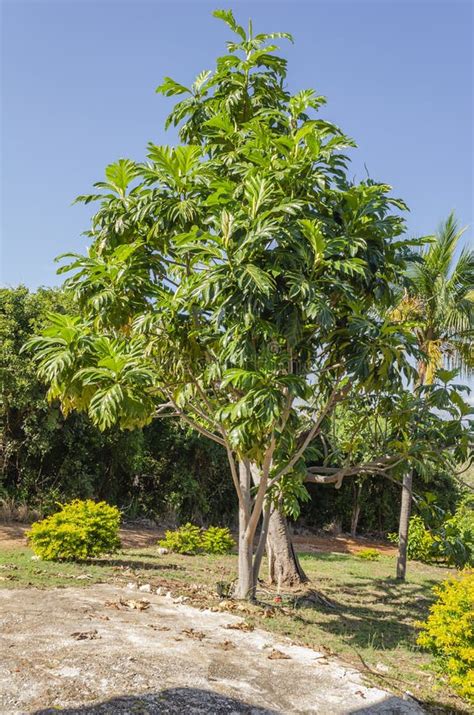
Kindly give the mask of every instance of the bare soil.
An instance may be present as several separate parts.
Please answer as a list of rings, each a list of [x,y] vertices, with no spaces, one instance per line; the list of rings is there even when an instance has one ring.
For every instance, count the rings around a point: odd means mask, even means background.
[[[396,549],[385,542],[359,537],[354,538],[344,535],[337,536],[306,534],[302,535],[294,535],[293,540],[299,551],[316,552],[330,552],[355,554],[366,548],[375,548],[385,555],[392,555],[396,553]],[[128,525],[119,530],[123,548],[128,549],[134,549],[156,545],[157,541],[163,538],[165,529],[157,527],[148,527]],[[25,533],[29,529],[29,525],[13,522],[6,524],[0,524],[0,546],[5,548],[26,547]]]
[[[171,597],[103,584],[88,588],[24,589],[0,590],[0,711],[2,715],[75,713],[157,713],[264,714],[308,715],[313,712],[328,715],[376,713],[407,715],[423,712],[417,705],[365,684],[359,673],[323,653],[293,645],[289,639],[278,638],[261,630],[246,630],[243,619],[233,614],[193,608]]]

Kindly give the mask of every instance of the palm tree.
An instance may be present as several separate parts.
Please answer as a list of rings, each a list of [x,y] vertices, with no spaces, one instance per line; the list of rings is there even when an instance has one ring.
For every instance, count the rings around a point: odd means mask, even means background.
[[[464,375],[471,373],[474,367],[474,251],[466,246],[456,255],[460,240],[465,228],[460,229],[453,211],[440,226],[430,242],[421,249],[418,262],[413,264],[408,274],[409,285],[395,312],[395,317],[405,320],[412,320],[416,323],[415,333],[423,356],[417,364],[418,385],[429,384],[433,381],[437,370],[443,366],[460,368]],[[406,548],[412,491],[412,473],[404,476],[400,520],[400,548],[397,566],[397,578],[405,579],[406,568]]]
[[[425,355],[418,365],[419,384],[428,384],[433,381],[436,370],[446,363],[460,368],[467,372],[474,367],[474,251],[465,246],[456,261],[455,254],[461,237],[466,228],[460,229],[453,212],[442,224],[432,241],[421,250],[418,262],[413,264],[408,275],[410,285],[399,307],[400,312],[410,319],[414,319],[418,324],[416,331],[418,342]]]

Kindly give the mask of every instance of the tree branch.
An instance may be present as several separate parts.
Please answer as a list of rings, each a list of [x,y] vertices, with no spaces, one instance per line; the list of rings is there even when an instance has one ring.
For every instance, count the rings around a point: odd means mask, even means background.
[[[336,385],[326,404],[320,413],[312,428],[308,432],[301,446],[297,449],[295,453],[288,463],[273,477],[268,486],[269,489],[286,474],[289,472],[302,456],[308,446],[320,430],[323,421],[333,408],[342,398],[344,396],[348,389],[338,390]]]
[[[194,429],[205,436],[223,446],[227,447],[226,443],[223,438],[216,435],[200,425],[200,424],[187,415],[184,411],[179,408],[174,400],[169,395],[171,403],[181,418]]]

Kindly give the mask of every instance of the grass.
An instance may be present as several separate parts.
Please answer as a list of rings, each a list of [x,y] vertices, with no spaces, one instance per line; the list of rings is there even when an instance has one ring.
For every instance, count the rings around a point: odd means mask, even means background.
[[[445,568],[410,562],[408,582],[400,583],[394,577],[395,564],[393,556],[382,555],[378,561],[368,561],[349,554],[329,553],[300,554],[302,564],[311,581],[307,588],[281,594],[281,602],[275,603],[276,591],[261,584],[258,605],[239,606],[230,600],[221,601],[216,592],[217,582],[231,582],[236,576],[236,556],[182,556],[173,554],[157,555],[155,548],[122,551],[115,555],[78,564],[46,562],[33,559],[30,549],[2,549],[0,545],[0,588],[87,586],[102,582],[124,585],[131,581],[171,590],[174,595],[186,595],[195,606],[239,611],[252,624],[291,638],[295,642],[339,657],[363,671],[371,682],[399,694],[408,691],[430,712],[467,713],[470,709],[450,689],[444,680],[430,668],[430,657],[416,647],[416,622],[425,618],[432,599],[432,587],[449,576],[450,571]]]

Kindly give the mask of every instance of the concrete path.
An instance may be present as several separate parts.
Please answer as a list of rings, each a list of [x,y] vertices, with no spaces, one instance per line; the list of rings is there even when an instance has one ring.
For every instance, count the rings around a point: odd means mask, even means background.
[[[337,661],[313,650],[296,646],[261,630],[242,631],[244,620],[230,614],[199,610],[155,594],[139,593],[108,585],[96,585],[86,589],[68,588],[46,590],[28,589],[0,590],[0,713],[4,715],[69,713],[146,714],[150,713],[189,714],[307,715],[317,713],[328,715],[383,713],[387,715],[415,715],[423,712],[417,705],[376,688],[365,686],[360,674]]]

